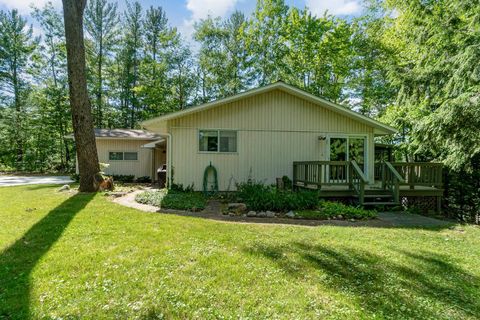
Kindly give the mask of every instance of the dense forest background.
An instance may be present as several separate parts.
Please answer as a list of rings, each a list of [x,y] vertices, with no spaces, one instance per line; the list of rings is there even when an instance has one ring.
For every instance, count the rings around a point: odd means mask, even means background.
[[[251,88],[281,80],[380,120],[399,129],[399,134],[385,142],[395,143],[397,156],[403,160],[442,161],[448,169],[449,205],[460,214],[477,210],[480,202],[480,15],[479,0],[366,0],[364,14],[348,21],[331,15],[315,16],[308,11],[286,6],[283,0],[258,0],[256,9],[249,17],[238,11],[224,19],[212,17],[201,21],[195,25],[194,42],[185,40],[176,29],[169,25],[168,18],[161,7],[143,8],[139,2],[126,2],[126,11],[120,12],[116,2],[104,0],[88,0],[85,18],[88,82],[96,128],[135,128],[142,120],[233,94]],[[32,16],[42,28],[42,36],[35,37],[27,21],[14,10],[0,13],[0,170],[69,171],[74,167],[73,144],[64,136],[72,131],[68,97],[65,43],[62,13],[49,4],[40,8],[32,8]]]

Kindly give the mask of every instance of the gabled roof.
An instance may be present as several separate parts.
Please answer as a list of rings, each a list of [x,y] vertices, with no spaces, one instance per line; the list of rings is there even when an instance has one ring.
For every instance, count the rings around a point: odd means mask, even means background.
[[[105,129],[95,128],[94,130],[96,138],[113,139],[124,139],[153,140],[157,140],[161,139],[161,136],[155,133],[144,130],[126,129]],[[74,138],[73,133],[65,137]]]
[[[144,121],[140,124],[143,126],[147,126],[153,123],[170,120],[186,116],[198,112],[207,110],[222,105],[278,89],[321,106],[338,113],[375,128],[375,133],[380,135],[385,134],[393,134],[398,131],[394,128],[368,117],[358,113],[346,107],[329,101],[323,98],[318,97],[303,90],[280,81],[268,85],[253,89],[228,97],[178,111]]]

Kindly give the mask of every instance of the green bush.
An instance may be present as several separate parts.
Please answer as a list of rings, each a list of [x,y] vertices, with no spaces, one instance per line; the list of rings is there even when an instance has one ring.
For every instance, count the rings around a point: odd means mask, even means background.
[[[143,177],[138,177],[135,181],[138,183],[151,183],[152,181],[150,177],[148,176],[141,176]]]
[[[163,189],[165,190],[153,191],[146,191],[136,196],[136,201],[140,203],[156,206],[161,208],[181,210],[198,211],[202,210],[206,207],[207,201],[204,196],[200,193],[196,192],[182,192],[171,190]]]
[[[129,183],[133,183],[134,181],[135,176],[133,175],[113,175],[113,178],[114,182]]]
[[[239,184],[237,186],[239,200],[244,202],[250,210],[261,211],[269,210],[283,212],[293,210],[297,210],[312,209],[316,207],[318,202],[318,196],[317,192],[309,191],[300,191],[296,192],[287,190],[279,190],[274,187],[264,185],[263,183],[252,181]]]
[[[377,217],[377,212],[373,210],[366,210],[362,208],[346,205],[338,202],[324,201],[320,201],[317,210],[301,211],[297,212],[297,216],[302,218],[309,219],[325,219],[337,217],[341,216],[344,219],[371,219]]]

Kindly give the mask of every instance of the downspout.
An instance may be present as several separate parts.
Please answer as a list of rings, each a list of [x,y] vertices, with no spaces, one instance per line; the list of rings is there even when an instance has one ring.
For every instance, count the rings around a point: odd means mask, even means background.
[[[170,133],[166,133],[167,139],[167,182],[168,180],[167,188],[170,189],[172,184],[172,146],[173,138],[171,134]]]

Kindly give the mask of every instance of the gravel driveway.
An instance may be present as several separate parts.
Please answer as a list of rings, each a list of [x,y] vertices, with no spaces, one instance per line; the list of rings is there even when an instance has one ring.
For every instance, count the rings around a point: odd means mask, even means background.
[[[42,184],[68,184],[74,182],[67,176],[16,176],[0,175],[0,187],[13,186],[19,185]]]

